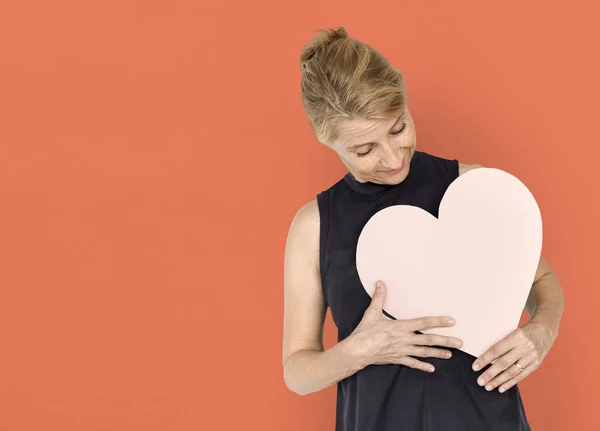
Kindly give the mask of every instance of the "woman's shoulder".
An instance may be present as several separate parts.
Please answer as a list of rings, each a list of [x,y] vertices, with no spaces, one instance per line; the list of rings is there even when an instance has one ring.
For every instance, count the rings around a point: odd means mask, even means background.
[[[446,181],[453,181],[459,174],[459,164],[458,160],[422,151],[414,154],[419,156],[418,161],[416,164],[428,178],[442,178]]]
[[[297,236],[307,238],[313,238],[318,237],[320,229],[320,217],[318,199],[315,198],[301,206],[296,212],[294,216],[290,227],[290,231],[294,231]]]
[[[318,202],[318,198],[314,198],[304,204],[297,210],[296,217],[300,218],[303,220],[311,220],[314,222],[315,219],[318,220],[319,214]]]
[[[458,160],[454,158],[454,159],[435,154],[424,151],[417,150],[414,155],[417,155],[423,159],[427,159],[433,162],[442,163],[455,162]]]
[[[478,164],[465,164],[459,163],[459,175],[461,175],[473,169],[480,168],[484,167]]]
[[[285,246],[285,251],[286,261],[295,262],[293,265],[305,265],[309,261],[313,263],[318,270],[320,270],[320,235],[321,231],[320,224],[320,217],[317,199],[313,199],[300,207],[296,212],[290,225]],[[304,256],[299,258],[298,256]]]
[[[468,164],[462,163],[456,158],[452,159],[452,158],[445,157],[421,151],[419,151],[421,157],[429,158],[431,161],[446,165],[458,165],[458,174],[459,176],[473,169],[484,167],[479,164]]]

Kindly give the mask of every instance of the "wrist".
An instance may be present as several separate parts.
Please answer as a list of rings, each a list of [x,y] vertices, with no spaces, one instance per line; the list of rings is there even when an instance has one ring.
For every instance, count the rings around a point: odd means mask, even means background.
[[[546,318],[541,314],[536,313],[530,320],[529,323],[536,326],[543,327],[547,335],[551,337],[554,341],[558,336],[558,324]]]
[[[346,338],[340,342],[342,348],[344,353],[344,356],[348,358],[353,368],[360,370],[364,368],[372,363],[370,356],[365,352],[360,343],[358,343],[353,333]]]

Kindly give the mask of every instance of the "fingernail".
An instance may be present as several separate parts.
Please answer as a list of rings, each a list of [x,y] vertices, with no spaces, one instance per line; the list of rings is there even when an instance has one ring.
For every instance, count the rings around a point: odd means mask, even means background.
[[[434,371],[434,367],[433,366],[429,366],[428,368],[427,366],[427,370],[430,372],[433,372]]]
[[[452,356],[451,352],[446,352],[445,355],[446,358],[450,358]]]
[[[477,383],[481,386],[483,386],[485,382],[484,379],[480,377],[477,381]]]
[[[491,385],[487,385],[489,386],[485,386],[487,387],[485,388],[487,391],[491,391],[492,390],[492,386]]]
[[[376,284],[377,287],[381,287],[382,284],[381,281],[377,281]]]
[[[473,369],[474,371],[478,371],[480,368],[480,367],[479,363],[474,363],[473,365]]]
[[[462,345],[462,341],[460,340],[454,340],[453,343],[456,347],[461,347]]]
[[[448,320],[448,324],[449,324],[453,325],[455,322],[455,320],[451,318],[449,319]]]
[[[503,393],[505,390],[506,389],[501,387],[499,390],[500,393]]]

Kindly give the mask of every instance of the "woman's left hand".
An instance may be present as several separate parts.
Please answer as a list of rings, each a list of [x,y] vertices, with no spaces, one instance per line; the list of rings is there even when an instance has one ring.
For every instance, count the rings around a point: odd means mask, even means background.
[[[522,380],[538,368],[552,346],[556,338],[555,331],[545,324],[530,321],[514,331],[490,348],[473,363],[473,368],[476,372],[489,364],[494,364],[479,377],[478,382],[480,386],[486,386],[486,390],[490,391],[499,386],[499,392],[504,392]]]

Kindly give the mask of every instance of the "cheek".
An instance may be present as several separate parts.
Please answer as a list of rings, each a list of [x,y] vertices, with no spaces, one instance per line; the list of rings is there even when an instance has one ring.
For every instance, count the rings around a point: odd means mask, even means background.
[[[407,132],[403,138],[408,142],[412,142],[414,140],[416,133],[414,128],[412,126]]]
[[[415,147],[416,143],[416,135],[411,129],[411,133],[409,133],[405,136],[403,138],[401,142],[402,147],[404,147],[411,150]]]
[[[375,165],[374,161],[369,159],[370,160],[361,160],[355,161],[352,163],[352,167],[353,165],[355,171],[356,171],[362,176],[369,175]]]
[[[364,169],[365,174],[369,174],[372,173],[377,170],[377,164],[378,166],[377,160],[375,157],[372,161],[371,159],[368,164],[365,164]]]

